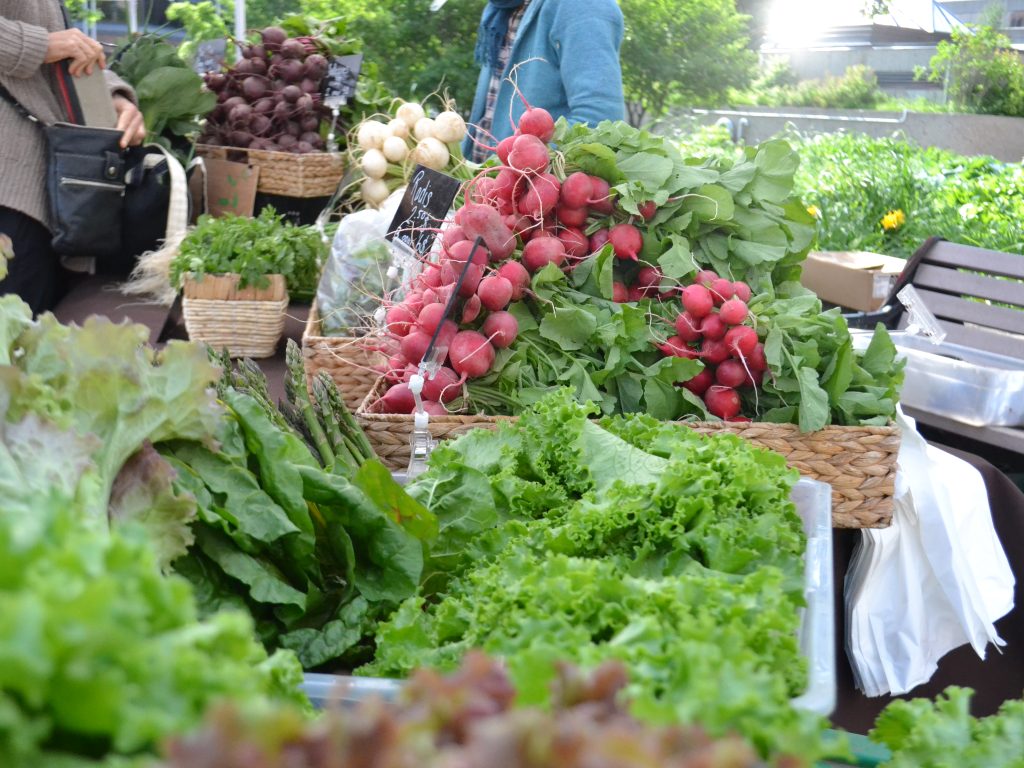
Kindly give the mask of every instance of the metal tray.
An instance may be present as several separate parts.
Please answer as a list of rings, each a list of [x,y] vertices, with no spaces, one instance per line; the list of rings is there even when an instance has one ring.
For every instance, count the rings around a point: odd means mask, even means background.
[[[1024,360],[944,342],[936,345],[921,337],[894,331],[892,336],[900,354],[907,362],[900,400],[906,406],[975,426],[1024,426]],[[867,340],[862,334],[854,334],[855,346],[864,346]]]
[[[808,661],[808,689],[792,701],[795,707],[826,716],[834,710],[836,699],[836,681],[834,625],[834,597],[833,586],[831,485],[802,477],[794,488],[791,497],[803,521],[808,540],[807,554],[805,560],[805,594],[807,605],[802,611],[799,638],[800,651]],[[305,675],[303,690],[316,707],[353,705],[373,696],[391,700],[399,693],[403,684],[401,680],[310,673]]]

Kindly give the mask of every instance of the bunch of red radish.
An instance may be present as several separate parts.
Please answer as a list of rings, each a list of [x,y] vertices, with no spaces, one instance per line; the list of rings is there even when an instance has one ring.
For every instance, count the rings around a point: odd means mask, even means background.
[[[705,367],[699,374],[681,385],[702,399],[710,413],[725,420],[750,421],[740,415],[741,399],[738,389],[759,386],[767,366],[764,349],[754,328],[744,323],[750,316],[747,304],[752,292],[745,282],[732,282],[709,270],[697,272],[693,283],[682,289],[681,300],[684,311],[676,317],[674,324],[675,334],[658,346],[665,355],[701,360]]]

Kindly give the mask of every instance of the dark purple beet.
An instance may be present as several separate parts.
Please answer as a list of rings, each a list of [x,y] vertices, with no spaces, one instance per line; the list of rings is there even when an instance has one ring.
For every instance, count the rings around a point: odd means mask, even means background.
[[[253,73],[253,69],[251,60],[244,58],[235,63],[232,70],[236,75],[243,76],[251,75]]]
[[[268,57],[266,49],[262,44],[257,44],[250,47],[251,53],[250,59],[266,61],[267,57]]]
[[[249,60],[252,71],[252,74],[262,76],[267,74],[268,66],[266,59],[260,59],[254,58]]]
[[[294,103],[298,102],[300,98],[305,95],[299,86],[289,85],[282,90],[282,96],[287,102]]]
[[[327,58],[319,54],[311,54],[305,59],[304,66],[305,76],[315,81],[319,82],[326,74],[328,66]]]
[[[253,105],[254,112],[258,114],[269,114],[273,112],[276,103],[275,99],[268,97],[264,97],[257,100]]]
[[[289,118],[294,110],[292,105],[285,101],[281,100],[274,106],[273,114],[276,119],[285,120]]]
[[[297,138],[289,134],[285,133],[277,138],[277,144],[283,149],[289,149],[297,144],[298,142]]]
[[[310,132],[314,133],[318,132],[320,121],[319,117],[312,115],[306,115],[300,119],[300,124],[304,133]]]
[[[242,83],[241,89],[243,95],[250,103],[255,102],[261,98],[266,91],[266,86],[264,81],[260,77],[252,76],[245,79]]]
[[[311,112],[314,106],[314,102],[312,98],[309,94],[304,93],[296,100],[295,105],[298,110],[303,113]]]
[[[275,77],[278,77],[288,83],[299,83],[303,78],[303,66],[301,62],[295,59],[286,59],[274,67],[272,71]]]
[[[311,145],[315,145],[320,139],[319,134],[314,132],[305,132],[299,137],[300,141],[305,142]]]
[[[275,66],[280,64],[285,58],[278,53],[274,53],[270,58],[270,62],[271,66]]]
[[[247,123],[252,115],[252,108],[246,104],[242,104],[234,107],[230,110],[228,117],[229,121],[233,124],[240,124]]]
[[[220,137],[213,135],[215,136],[209,136],[203,143],[210,146],[223,146],[223,142]]]
[[[210,90],[218,93],[223,90],[227,82],[226,76],[222,73],[210,73],[205,76],[205,84]]]
[[[301,154],[309,153],[315,151],[313,145],[305,141],[299,141],[296,146],[297,151]]]
[[[256,114],[251,116],[249,123],[250,132],[257,136],[265,136],[271,130],[272,122],[268,116]]]
[[[280,47],[287,39],[287,33],[282,28],[272,26],[264,29],[260,32],[264,47],[268,50],[273,51],[277,51]]]
[[[307,51],[304,45],[299,40],[289,39],[281,43],[280,50],[281,55],[287,58],[296,59],[302,59],[307,55]]]
[[[217,99],[218,103],[222,104],[226,102],[231,97],[231,93],[225,89],[217,92]]]
[[[297,138],[301,136],[302,132],[300,124],[293,120],[289,120],[284,126],[284,130],[287,134]]]
[[[253,137],[247,131],[239,130],[235,130],[230,133],[230,141],[232,146],[244,148],[248,147],[251,142]]]
[[[225,100],[223,104],[225,109],[229,111],[235,107],[235,106],[247,104],[246,100],[240,96],[232,96]]]
[[[299,86],[305,94],[310,94],[315,93],[319,91],[318,81],[317,82],[307,77],[300,82]]]

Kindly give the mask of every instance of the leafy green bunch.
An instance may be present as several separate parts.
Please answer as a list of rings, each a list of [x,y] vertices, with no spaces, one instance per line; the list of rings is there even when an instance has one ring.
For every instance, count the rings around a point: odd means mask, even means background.
[[[545,703],[558,659],[591,668],[611,658],[626,663],[632,681],[626,691],[638,714],[648,719],[703,724],[713,735],[737,730],[766,754],[815,755],[821,722],[789,705],[806,685],[806,669],[797,645],[805,540],[801,521],[788,497],[796,476],[780,457],[731,436],[704,438],[686,428],[637,415],[590,421],[597,408],[576,403],[570,390],[561,389],[540,401],[514,424],[503,423],[494,431],[477,431],[436,449],[429,468],[408,489],[438,516],[440,534],[430,548],[421,595],[406,601],[377,631],[377,656],[360,674],[403,676],[418,665],[453,669],[470,649],[479,648],[504,659],[523,703]]]
[[[201,216],[197,225],[184,239],[170,267],[171,282],[174,287],[180,288],[187,273],[196,276],[235,273],[240,275],[239,287],[250,286],[265,287],[271,274],[284,274],[292,298],[311,299],[315,293],[321,269],[327,254],[327,246],[315,228],[293,225],[268,205],[254,218],[231,215],[221,217]]]
[[[203,88],[202,80],[178,54],[177,48],[155,33],[132,38],[122,46],[112,59],[111,68],[135,89],[139,107],[143,114],[149,141],[161,143],[169,148],[186,142],[199,132],[199,120],[216,106],[216,95]]]
[[[145,328],[91,318],[82,328],[62,326],[49,315],[35,322],[28,307],[14,296],[0,298],[0,602],[0,764],[33,767],[93,765],[95,760],[145,757],[167,736],[195,726],[213,700],[228,698],[250,707],[276,699],[300,703],[301,668],[289,652],[268,656],[254,638],[252,620],[243,613],[224,613],[209,621],[198,621],[195,597],[185,580],[160,573],[187,545],[194,502],[171,495],[168,475],[153,468],[149,442],[182,437],[209,441],[217,410],[210,385],[216,373],[195,346],[172,343],[159,355],[144,348]]]

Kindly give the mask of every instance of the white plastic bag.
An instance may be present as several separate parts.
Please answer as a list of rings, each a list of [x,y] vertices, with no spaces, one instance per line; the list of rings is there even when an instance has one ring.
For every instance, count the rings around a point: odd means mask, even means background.
[[[926,443],[916,430],[913,420],[898,414],[902,435],[893,522],[889,529],[864,530],[846,579],[847,650],[858,686],[869,696],[906,693],[931,678],[941,657],[968,642],[983,659],[989,642],[1002,645],[993,623],[1012,609],[1014,578],[993,526],[984,483],[978,471],[967,463]]]

